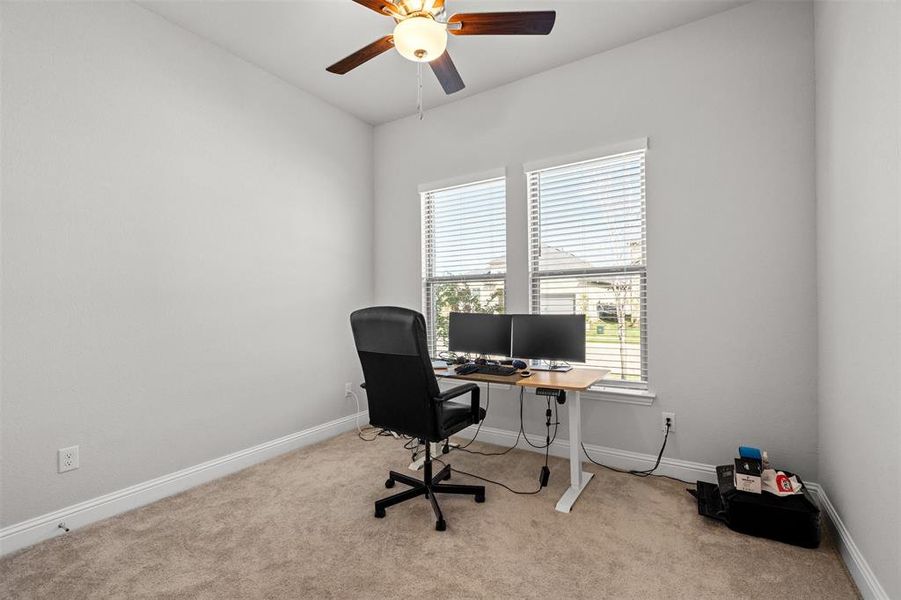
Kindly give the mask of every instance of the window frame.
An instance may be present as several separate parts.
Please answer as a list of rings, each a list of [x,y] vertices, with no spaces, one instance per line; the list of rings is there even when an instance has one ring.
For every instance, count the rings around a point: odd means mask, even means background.
[[[647,161],[647,138],[604,148],[587,151],[574,155],[524,164],[527,212],[529,310],[533,314],[540,314],[541,304],[540,284],[542,280],[613,276],[637,276],[640,280],[639,297],[640,317],[642,330],[639,335],[640,381],[605,379],[590,389],[595,393],[622,397],[620,401],[638,404],[649,404],[655,396],[650,391],[650,377],[648,343],[647,270],[648,270],[646,165]],[[641,195],[642,235],[642,265],[570,269],[540,270],[539,254],[533,250],[536,240],[540,246],[540,193],[536,198],[533,193],[533,177],[547,170],[620,157],[629,154],[640,154],[642,170]],[[588,367],[605,368],[598,365],[587,364]]]
[[[508,268],[506,261],[506,245],[504,249],[504,271],[499,273],[478,273],[462,275],[447,275],[439,276],[434,274],[436,260],[434,243],[428,243],[435,240],[434,223],[434,202],[430,200],[429,195],[453,189],[493,182],[502,182],[504,190],[504,208],[503,229],[505,237],[509,234],[506,213],[506,178],[504,170],[494,170],[483,174],[457,178],[436,183],[420,185],[418,190],[420,196],[421,218],[420,242],[422,257],[421,290],[422,312],[426,321],[428,351],[433,357],[438,355],[436,334],[437,316],[434,291],[438,285],[450,283],[494,283],[499,285],[506,296],[506,279]],[[506,312],[506,297],[503,310]]]

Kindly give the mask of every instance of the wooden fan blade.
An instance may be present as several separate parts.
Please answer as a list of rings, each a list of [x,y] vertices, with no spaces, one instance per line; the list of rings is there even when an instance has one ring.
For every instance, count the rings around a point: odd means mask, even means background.
[[[448,28],[449,32],[455,35],[545,35],[550,33],[555,23],[556,11],[526,11],[524,12],[467,13],[455,14],[448,19],[449,24],[460,23],[461,27],[454,29]]]
[[[438,58],[429,63],[433,71],[445,92],[449,95],[461,90],[465,87],[464,83],[446,49],[445,52]]]
[[[342,75],[383,53],[393,47],[393,35],[387,35],[357,51],[327,68],[329,72]]]
[[[353,1],[374,11],[384,15],[397,14],[397,11],[394,5],[386,0],[353,0]]]

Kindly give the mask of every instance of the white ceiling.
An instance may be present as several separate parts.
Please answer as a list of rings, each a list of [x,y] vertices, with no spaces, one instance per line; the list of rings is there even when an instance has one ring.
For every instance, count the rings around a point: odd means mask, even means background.
[[[416,65],[391,50],[343,76],[327,73],[324,68],[391,31],[395,22],[349,0],[237,1],[194,0],[190,1],[139,0],[141,5],[291,83],[374,125],[416,113]],[[446,96],[429,68],[423,68],[425,109],[471,95],[732,8],[745,0],[447,0],[447,15],[462,12],[556,9],[556,25],[550,36],[449,36],[448,49],[467,87],[453,96]]]

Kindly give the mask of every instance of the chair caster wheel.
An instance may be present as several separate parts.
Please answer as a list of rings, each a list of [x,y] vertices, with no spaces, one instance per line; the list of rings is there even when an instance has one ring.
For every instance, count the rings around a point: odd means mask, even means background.
[[[445,531],[446,529],[446,523],[443,519],[436,522],[435,530],[439,531]]]
[[[387,515],[386,514],[385,510],[383,509],[376,508],[375,511],[374,516],[377,518],[383,518]]]
[[[393,488],[395,484],[395,481],[389,478],[385,482],[385,487],[388,488]]]
[[[483,494],[479,494],[481,495],[475,495],[475,502],[478,503],[484,503],[485,501],[485,495]]]

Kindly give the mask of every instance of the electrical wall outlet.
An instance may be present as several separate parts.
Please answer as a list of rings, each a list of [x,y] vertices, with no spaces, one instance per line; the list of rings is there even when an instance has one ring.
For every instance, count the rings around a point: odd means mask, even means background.
[[[352,392],[352,383],[346,381],[345,386],[345,397],[351,396]]]
[[[79,467],[79,446],[75,446],[64,448],[58,450],[58,472],[62,473],[80,468]]]
[[[670,423],[669,432],[671,433],[675,432],[676,428],[676,424],[675,413],[669,412],[662,412],[661,429],[662,431],[666,432],[667,428],[667,419],[669,419],[669,425]]]

